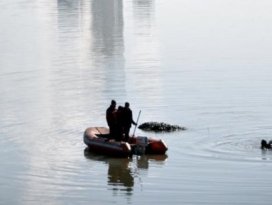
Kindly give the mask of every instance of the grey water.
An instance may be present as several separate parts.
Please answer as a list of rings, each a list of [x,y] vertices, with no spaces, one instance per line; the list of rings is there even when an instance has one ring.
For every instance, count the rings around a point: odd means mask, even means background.
[[[272,140],[272,57],[272,24],[271,1],[240,0],[84,0],[11,0],[0,2],[0,187],[0,204],[51,204],[55,205],[66,204],[190,204],[194,205],[229,204],[250,205],[271,204],[272,172],[272,151],[263,151],[259,149],[261,139]],[[87,151],[82,139],[84,130],[91,126],[106,126],[105,111],[112,99],[116,99],[118,106],[130,101],[135,120],[141,109],[140,123],[151,121],[165,122],[186,127],[186,131],[167,133],[150,133],[136,129],[136,134],[163,139],[169,147],[166,155],[134,157],[128,160],[96,155]]]

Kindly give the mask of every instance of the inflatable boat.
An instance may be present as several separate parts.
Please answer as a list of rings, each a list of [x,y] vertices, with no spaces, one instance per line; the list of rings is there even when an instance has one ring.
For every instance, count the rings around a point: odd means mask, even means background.
[[[131,136],[127,142],[123,141],[118,141],[111,139],[109,133],[109,129],[105,127],[90,127],[85,130],[83,138],[84,143],[89,147],[90,151],[101,154],[119,157],[126,157],[130,156],[134,154],[138,155],[147,154],[164,154],[168,149],[167,145],[165,144],[163,140],[159,139],[150,138],[143,136]]]

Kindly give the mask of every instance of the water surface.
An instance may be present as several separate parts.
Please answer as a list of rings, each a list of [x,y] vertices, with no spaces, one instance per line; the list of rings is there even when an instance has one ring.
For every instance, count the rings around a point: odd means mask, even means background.
[[[266,0],[261,1],[185,0],[158,1],[152,0],[64,0],[52,1],[38,0],[34,2],[22,0],[0,2],[0,95],[0,135],[0,204],[154,204],[266,204],[270,204],[272,152],[259,150],[260,139],[271,139],[271,117],[272,61],[270,57],[272,45],[271,2]],[[93,154],[87,150],[82,140],[83,131],[90,126],[106,126],[105,111],[112,98],[119,104],[129,101],[136,117],[141,109],[140,123],[150,121],[162,121],[187,127],[186,131],[170,133],[145,133],[137,129],[136,133],[163,139],[170,146],[167,155],[134,157],[130,159],[117,159]]]

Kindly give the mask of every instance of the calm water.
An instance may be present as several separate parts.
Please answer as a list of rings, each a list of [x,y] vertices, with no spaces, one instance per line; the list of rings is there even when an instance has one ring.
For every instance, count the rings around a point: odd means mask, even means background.
[[[259,150],[260,139],[272,139],[272,69],[272,39],[272,2],[267,0],[204,0],[41,0],[10,0],[0,2],[0,114],[0,204],[51,204],[55,205],[80,204],[190,204],[195,205],[228,204],[271,204],[272,172],[272,152]],[[92,154],[86,150],[82,138],[83,131],[90,126],[106,126],[104,112],[112,98],[120,105],[129,100],[136,119],[138,111],[143,111],[139,122],[162,121],[187,127],[187,131],[164,134],[143,133],[138,129],[135,133],[164,139],[170,148],[166,156],[145,156],[128,159],[116,159]]]

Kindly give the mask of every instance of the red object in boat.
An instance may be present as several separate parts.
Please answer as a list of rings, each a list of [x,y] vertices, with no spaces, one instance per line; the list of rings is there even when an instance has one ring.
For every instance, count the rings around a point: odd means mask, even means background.
[[[145,154],[165,154],[168,149],[168,148],[164,141],[160,139],[149,138],[140,136],[136,137],[130,137],[129,142],[129,144],[134,145],[143,144],[141,145],[146,145],[145,148]],[[146,143],[141,143],[142,140],[143,142],[143,139],[146,139]]]
[[[164,154],[168,150],[167,145],[162,141],[164,140],[157,139],[138,136],[139,137],[130,137],[128,142],[123,141],[119,142],[109,138],[109,129],[104,127],[90,127],[85,130],[84,135],[84,143],[89,147],[91,151],[102,154],[113,156],[123,157],[127,157],[133,154]],[[141,148],[141,152],[137,152],[139,147]]]

